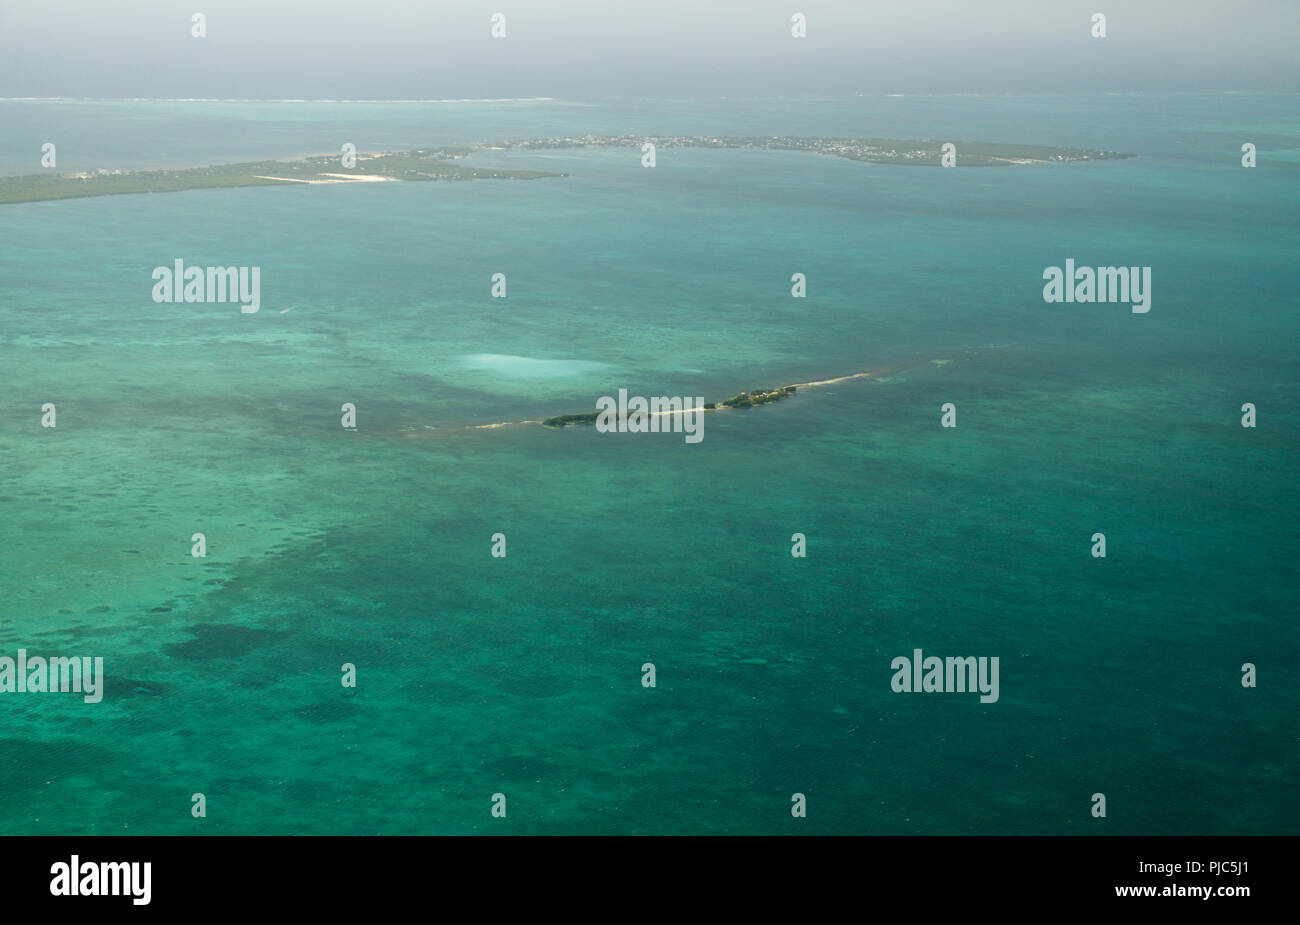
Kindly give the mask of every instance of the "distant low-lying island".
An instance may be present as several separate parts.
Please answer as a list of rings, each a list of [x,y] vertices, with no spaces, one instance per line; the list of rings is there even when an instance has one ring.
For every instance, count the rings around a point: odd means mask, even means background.
[[[196,189],[399,181],[506,179],[533,179],[563,176],[554,172],[471,167],[453,163],[477,149],[448,147],[389,153],[357,154],[354,167],[342,167],[340,155],[317,156],[281,161],[264,161],[186,168],[139,170],[104,170],[59,174],[53,173],[0,177],[0,204],[124,194],[177,192]]]
[[[1032,145],[959,141],[909,140],[902,139],[775,136],[696,136],[582,135],[509,142],[487,147],[524,150],[584,147],[639,147],[646,143],[654,144],[656,148],[700,147],[704,148],[801,151],[867,162],[942,167],[945,145],[952,144],[950,152],[954,166],[1006,166],[1084,161],[1133,157],[1131,154],[1095,149],[1080,149]]]
[[[701,408],[705,411],[714,411],[724,409],[749,408],[776,401],[788,397],[797,391],[797,386],[791,385],[783,387],[770,389],[759,389],[749,392],[743,392],[729,399],[719,402],[705,402]],[[542,424],[549,427],[561,427],[573,424],[595,424],[602,412],[592,412],[561,415],[545,419]],[[680,412],[662,412],[666,413],[682,413]]]
[[[313,156],[281,161],[260,161],[198,167],[133,170],[113,169],[0,177],[0,204],[124,194],[177,192],[196,189],[357,183],[361,182],[500,179],[523,180],[562,177],[566,174],[547,171],[472,167],[456,162],[479,151],[528,150],[598,147],[626,147],[640,149],[649,142],[657,148],[696,148],[799,151],[866,162],[942,167],[947,142],[907,140],[776,136],[683,136],[581,135],[384,153],[356,154],[354,163],[346,168],[340,155]],[[974,142],[954,142],[947,154],[954,166],[1006,166],[1087,161],[1129,157],[1133,155],[1101,150]]]
[[[703,402],[697,409],[701,411],[718,412],[752,408],[776,402],[802,392],[863,380],[872,380],[882,383],[889,382],[896,374],[922,366],[945,367],[953,361],[947,358],[912,357],[868,370],[772,388],[763,388],[741,393],[723,401]],[[603,412],[598,411],[564,414],[542,419],[508,420],[485,424],[440,427],[432,425],[411,425],[398,428],[395,435],[405,438],[418,438],[467,431],[496,430],[509,428],[542,426],[550,428],[561,428],[574,424],[596,424]],[[683,403],[682,410],[646,410],[646,416],[687,414]],[[964,347],[966,353],[995,348],[987,347]]]

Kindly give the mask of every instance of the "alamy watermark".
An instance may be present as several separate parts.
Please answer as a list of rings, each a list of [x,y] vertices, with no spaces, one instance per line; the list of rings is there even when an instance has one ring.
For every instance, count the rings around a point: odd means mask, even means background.
[[[999,698],[999,657],[922,657],[922,649],[913,649],[913,657],[901,656],[893,658],[891,666],[895,673],[891,681],[891,689],[897,693],[980,693],[981,703],[996,703]]]
[[[82,693],[85,703],[99,703],[103,695],[103,657],[28,657],[26,648],[19,648],[16,660],[8,656],[0,657],[0,693]]]
[[[159,266],[153,270],[152,279],[156,281],[151,292],[154,303],[169,303],[240,302],[242,313],[256,313],[260,307],[260,267],[185,267],[181,258],[176,258],[173,267]]]
[[[104,862],[82,861],[74,853],[68,862],[57,862],[50,867],[51,874],[50,893],[55,896],[130,896],[134,905],[148,905],[151,900],[151,862]]]
[[[685,443],[699,443],[703,437],[704,398],[700,397],[654,397],[628,396],[627,389],[619,389],[617,400],[611,396],[601,396],[596,403],[598,413],[595,423],[596,430],[602,433],[684,433]]]
[[[1043,271],[1042,278],[1049,281],[1043,290],[1044,301],[1048,303],[1074,302],[1085,303],[1110,302],[1132,303],[1132,313],[1147,313],[1151,306],[1151,266],[1113,267],[1076,267],[1073,257],[1065,260],[1065,268],[1050,266]]]

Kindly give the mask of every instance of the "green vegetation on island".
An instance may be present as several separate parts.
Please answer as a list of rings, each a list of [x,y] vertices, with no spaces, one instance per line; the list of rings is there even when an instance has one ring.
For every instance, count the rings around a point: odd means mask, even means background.
[[[545,419],[542,423],[546,426],[557,427],[562,427],[571,424],[594,424],[602,412],[591,412],[589,413],[582,413],[561,415]]]
[[[787,386],[782,388],[758,390],[740,394],[722,402],[723,406],[731,408],[747,408],[780,400],[787,397],[796,391],[796,386]]]
[[[354,167],[343,167],[339,155],[309,157],[286,161],[263,161],[200,167],[132,171],[110,170],[64,174],[54,173],[0,177],[0,204],[121,194],[178,192],[192,189],[387,181],[405,181],[503,179],[531,179],[564,176],[554,172],[467,167],[452,162],[473,152],[474,148],[435,148],[383,154],[357,154]]]
[[[638,147],[650,142],[658,148],[695,147],[726,149],[778,150],[802,151],[860,161],[921,166],[941,166],[945,142],[930,140],[777,136],[650,136],[628,135],[606,136],[566,136],[501,143],[495,147],[525,150],[582,147]],[[1134,155],[1097,149],[1079,149],[1037,145],[952,141],[954,166],[1002,166],[1127,158]]]
[[[797,387],[793,385],[772,389],[760,389],[748,392],[743,392],[729,399],[719,402],[704,402],[702,408],[706,411],[740,408],[749,408],[783,399],[796,392]],[[604,412],[592,412],[561,415],[545,419],[542,425],[550,427],[562,427],[572,424],[594,424]]]
[[[750,150],[792,150],[873,163],[942,166],[946,142],[886,139],[773,136],[692,136],[584,135],[373,154],[357,154],[354,166],[344,167],[340,155],[317,156],[281,161],[262,161],[198,167],[137,170],[102,169],[75,173],[44,173],[0,178],[0,204],[120,194],[177,192],[194,189],[400,181],[504,179],[534,179],[566,176],[558,172],[469,167],[454,162],[483,150],[537,150],[600,146],[639,147],[648,142],[659,148],[690,147]],[[1094,149],[1077,149],[1032,145],[957,141],[949,152],[954,166],[1003,166],[1125,158],[1133,155]]]

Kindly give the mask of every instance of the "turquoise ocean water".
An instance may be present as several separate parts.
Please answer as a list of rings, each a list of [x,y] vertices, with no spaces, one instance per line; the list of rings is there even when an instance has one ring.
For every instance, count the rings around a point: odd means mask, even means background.
[[[931,833],[1190,834],[1300,832],[1297,604],[1297,204],[1300,200],[1300,97],[1291,93],[1061,96],[399,104],[0,101],[0,174],[37,173],[41,142],[57,142],[60,171],[213,163],[332,152],[348,141],[364,151],[581,133],[859,135],[1105,147],[1139,155],[1130,160],[1025,168],[928,170],[780,152],[661,149],[651,171],[635,149],[480,152],[470,163],[566,172],[557,179],[213,190],[0,206],[0,654],[102,655],[108,677],[103,703],[31,694],[0,697],[0,833]],[[809,390],[766,408],[706,417],[703,440],[483,425],[588,410],[604,394],[723,396],[883,367],[891,375]],[[1041,271],[1072,256],[1081,265],[1151,265],[1152,307],[1043,303]],[[890,660],[918,647],[931,656],[1000,656],[1000,699],[893,693]],[[188,264],[260,266],[262,307],[153,303],[151,271],[179,257]],[[342,403],[357,405],[357,432],[339,427]],[[508,274],[508,299],[489,298],[494,272]],[[958,428],[939,427],[941,403],[957,404]],[[1257,144],[1259,167],[1240,167],[1241,143]],[[790,298],[793,272],[808,275],[808,298]],[[1240,427],[1242,403],[1257,404],[1259,427]],[[42,403],[56,403],[58,427],[40,427]],[[190,557],[192,533],[207,535],[207,558]],[[1092,533],[1107,534],[1107,558],[1090,556]],[[794,792],[807,794],[808,818],[791,818]],[[1090,816],[1093,793],[1107,794],[1107,819]],[[488,555],[495,532],[507,534],[507,558]],[[789,555],[794,532],[807,535],[807,559]],[[357,688],[340,686],[342,663],[357,665]],[[1257,665],[1258,687],[1241,687],[1242,663]],[[507,818],[491,817],[491,794],[507,795]],[[191,818],[191,794],[202,792],[209,815]],[[644,662],[656,664],[657,688],[641,687]]]

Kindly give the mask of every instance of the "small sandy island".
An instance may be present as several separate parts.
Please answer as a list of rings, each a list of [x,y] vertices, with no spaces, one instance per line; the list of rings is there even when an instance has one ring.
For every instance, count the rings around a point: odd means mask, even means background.
[[[923,359],[919,358],[874,369],[821,380],[798,383],[769,391],[753,393],[756,402],[764,403],[780,393],[793,394],[800,391],[865,379],[873,379],[880,382],[890,382],[893,374],[928,363],[941,367],[952,362],[948,359]],[[431,430],[443,435],[456,431],[497,429],[524,426],[544,426],[549,422],[537,420],[506,421],[487,424],[454,426],[449,428],[413,427],[402,428],[397,432],[397,436],[410,437],[428,435]],[[725,402],[709,402],[707,407],[697,407],[690,410],[646,411],[647,416],[655,416],[726,411],[734,409]]]

